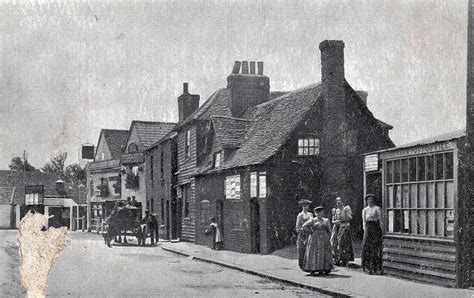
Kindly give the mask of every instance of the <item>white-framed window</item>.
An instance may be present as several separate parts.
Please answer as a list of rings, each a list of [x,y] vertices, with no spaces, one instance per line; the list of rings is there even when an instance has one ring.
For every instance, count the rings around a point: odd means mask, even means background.
[[[250,175],[250,197],[253,198],[265,198],[267,194],[266,181],[266,172],[252,172]]]
[[[105,160],[105,153],[103,152],[102,151],[100,157],[101,155],[101,159],[102,161]]]
[[[214,154],[213,162],[213,166],[214,168],[218,168],[221,165],[222,153],[221,151],[218,152]]]
[[[190,129],[187,129],[185,135],[185,156],[186,158],[190,157],[191,136],[191,132]]]
[[[318,138],[310,137],[302,137],[298,139],[298,155],[301,156],[312,156],[319,155],[320,153],[320,141]]]

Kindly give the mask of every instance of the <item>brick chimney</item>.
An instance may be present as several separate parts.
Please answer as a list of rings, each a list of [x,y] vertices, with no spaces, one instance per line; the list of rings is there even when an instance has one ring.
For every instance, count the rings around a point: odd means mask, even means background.
[[[255,106],[264,102],[268,101],[269,97],[270,87],[269,78],[263,74],[263,62],[256,63],[253,61],[250,62],[246,61],[236,61],[231,74],[227,78],[228,83],[227,87],[230,91],[231,101],[231,112],[233,117],[241,117],[244,112],[251,107]]]
[[[367,105],[367,101],[368,93],[367,91],[357,90],[356,92],[357,94],[361,99],[365,105]]]
[[[186,120],[199,106],[200,95],[189,94],[188,89],[188,83],[183,83],[183,93],[182,95],[178,97],[178,104],[179,122]]]
[[[331,40],[326,40],[320,43],[319,48],[321,52],[321,92],[323,96],[322,115],[323,125],[321,139],[321,149],[320,149],[322,173],[326,173],[324,178],[321,183],[322,193],[321,204],[324,206],[332,206],[332,201],[336,196],[348,197],[352,196],[351,188],[352,182],[347,171],[350,165],[352,159],[348,157],[348,150],[350,133],[346,117],[346,104],[345,87],[346,83],[344,71],[344,45],[343,41]]]

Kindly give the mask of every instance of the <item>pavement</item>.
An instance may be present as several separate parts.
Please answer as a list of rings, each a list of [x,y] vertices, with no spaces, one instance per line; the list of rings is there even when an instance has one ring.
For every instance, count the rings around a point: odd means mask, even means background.
[[[280,255],[276,254],[270,255],[248,254],[222,250],[216,251],[206,247],[187,242],[160,242],[161,249],[172,252],[198,260],[223,266],[288,284],[317,291],[323,294],[340,297],[458,297],[474,297],[474,290],[449,288],[406,280],[386,275],[368,275],[360,269],[341,267],[336,267],[329,276],[312,276],[300,270],[297,265],[298,260],[280,256],[281,255],[288,255],[288,251]],[[360,259],[356,259],[355,265],[350,267],[356,267]]]

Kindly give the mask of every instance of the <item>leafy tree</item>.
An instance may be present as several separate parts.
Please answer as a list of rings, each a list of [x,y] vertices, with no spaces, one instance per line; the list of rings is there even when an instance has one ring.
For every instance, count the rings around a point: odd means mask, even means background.
[[[57,173],[61,175],[62,177],[65,173],[65,161],[67,157],[67,153],[62,153],[55,157],[50,159],[40,170],[46,173]]]
[[[28,154],[25,150],[22,157],[17,156],[12,158],[12,159],[9,165],[10,170],[19,171],[35,171],[36,169],[35,167],[31,165],[28,161]]]
[[[65,169],[64,175],[63,179],[67,182],[75,184],[75,185],[84,184],[86,183],[86,174],[85,169],[81,168],[80,164],[75,163],[75,164],[68,165]]]

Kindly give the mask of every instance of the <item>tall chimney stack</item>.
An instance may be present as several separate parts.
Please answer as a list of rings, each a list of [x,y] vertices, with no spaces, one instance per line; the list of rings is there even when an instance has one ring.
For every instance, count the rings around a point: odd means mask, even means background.
[[[242,74],[249,74],[249,66],[248,61],[242,61]]]
[[[255,74],[255,63],[256,62],[252,61],[250,63],[250,74]]]
[[[199,106],[200,95],[189,94],[188,87],[188,83],[183,83],[183,94],[178,97],[178,110],[179,122],[186,120]]]
[[[263,75],[264,69],[264,65],[262,61],[258,61],[260,62],[257,62],[258,70],[258,75]]]

